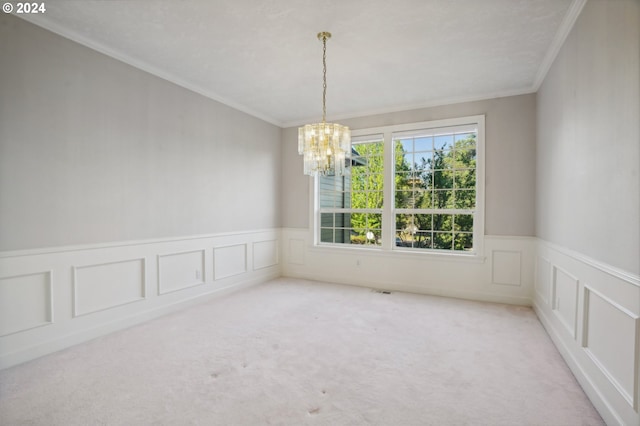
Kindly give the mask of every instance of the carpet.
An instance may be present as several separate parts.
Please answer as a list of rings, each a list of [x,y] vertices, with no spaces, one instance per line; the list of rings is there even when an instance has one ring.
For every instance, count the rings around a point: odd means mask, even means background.
[[[394,292],[386,294],[364,288],[283,278],[207,301],[178,312],[73,347],[0,372],[0,424],[7,425],[443,425],[599,425],[603,423],[530,308]]]

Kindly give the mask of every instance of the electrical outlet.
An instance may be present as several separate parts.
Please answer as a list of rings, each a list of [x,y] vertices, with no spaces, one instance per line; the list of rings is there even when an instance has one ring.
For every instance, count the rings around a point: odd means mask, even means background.
[[[196,269],[195,274],[196,279],[201,279],[201,271],[198,269]]]

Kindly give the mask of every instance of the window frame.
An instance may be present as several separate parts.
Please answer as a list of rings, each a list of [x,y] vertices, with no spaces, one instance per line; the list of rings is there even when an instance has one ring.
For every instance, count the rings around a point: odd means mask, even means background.
[[[361,129],[351,130],[352,138],[360,139],[368,136],[383,135],[383,202],[382,214],[381,245],[364,245],[337,243],[320,243],[320,233],[319,178],[315,177],[311,181],[310,219],[313,247],[322,250],[371,251],[390,254],[429,256],[442,256],[458,258],[481,258],[484,254],[485,191],[485,190],[485,115],[470,116]],[[469,251],[443,250],[400,247],[395,245],[395,215],[405,213],[396,211],[405,209],[398,209],[395,205],[395,166],[393,134],[436,128],[461,126],[472,125],[477,126],[476,155],[476,201],[473,216],[473,249]],[[349,212],[359,211],[364,209],[349,209]],[[456,214],[455,210],[451,209],[451,214]]]

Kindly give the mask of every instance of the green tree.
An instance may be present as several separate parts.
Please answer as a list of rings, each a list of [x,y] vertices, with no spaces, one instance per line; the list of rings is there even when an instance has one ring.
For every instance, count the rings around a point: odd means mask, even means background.
[[[354,145],[359,155],[354,157],[355,164],[351,169],[351,178],[352,202],[351,209],[382,209],[383,205],[384,175],[384,144],[380,142]],[[351,217],[351,225],[357,233],[351,242],[366,243],[366,232],[371,230],[379,241],[381,230],[381,214],[367,213],[353,213]],[[405,160],[405,152],[401,143],[396,142],[394,146],[394,157],[396,172],[404,172],[396,174],[396,185],[406,186],[408,173],[411,169],[411,165]],[[407,194],[400,192],[396,192],[396,202],[400,202]]]
[[[412,164],[407,159],[407,153],[399,139],[394,142],[395,179],[395,208],[439,209],[475,209],[476,161],[476,139],[474,133],[469,136],[444,145],[424,154]],[[458,215],[446,213],[437,214],[404,214],[396,216],[396,227],[403,239],[415,247],[462,250],[471,246],[473,226],[473,218],[472,214]],[[354,157],[355,164],[351,172],[351,209],[383,209],[384,147],[382,142],[372,142],[354,146],[359,155]],[[380,213],[354,213],[350,215],[351,226],[355,232],[351,239],[352,243],[368,243],[366,233],[370,231],[375,235],[376,243],[379,239],[382,226]]]

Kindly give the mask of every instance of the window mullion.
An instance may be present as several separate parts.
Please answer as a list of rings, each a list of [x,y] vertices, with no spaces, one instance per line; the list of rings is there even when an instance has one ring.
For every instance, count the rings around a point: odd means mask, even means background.
[[[387,130],[384,134],[384,160],[383,197],[384,201],[383,205],[382,222],[382,250],[392,250],[395,239],[395,223],[393,211],[395,207],[394,196],[394,149],[392,141],[392,132]]]

